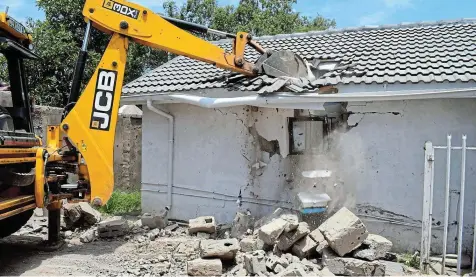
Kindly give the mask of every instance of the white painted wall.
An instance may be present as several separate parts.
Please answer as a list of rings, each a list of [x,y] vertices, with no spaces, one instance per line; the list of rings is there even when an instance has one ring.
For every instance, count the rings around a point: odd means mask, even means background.
[[[354,207],[356,212],[364,219],[371,232],[378,233],[388,237],[394,242],[396,251],[411,251],[420,249],[420,225],[422,205],[423,163],[423,145],[428,139],[439,145],[446,143],[446,133],[452,133],[455,138],[464,133],[468,135],[468,145],[476,146],[476,127],[471,113],[476,110],[476,100],[461,99],[460,100],[420,100],[365,103],[349,103],[347,110],[354,113],[349,118],[349,125],[359,124],[346,132],[336,132],[332,134],[332,152],[318,157],[288,156],[281,151],[271,157],[260,151],[257,137],[250,134],[249,127],[253,125],[260,135],[268,140],[277,139],[281,147],[287,147],[287,127],[286,118],[293,115],[293,110],[260,109],[256,112],[245,106],[217,110],[201,108],[183,104],[172,104],[165,107],[176,118],[175,161],[173,200],[171,217],[184,220],[201,215],[214,215],[220,223],[231,222],[237,209],[247,208],[258,217],[266,214],[278,206],[291,207],[294,195],[301,190],[326,190],[336,203]],[[143,210],[147,212],[159,211],[167,204],[167,121],[145,109],[143,120],[143,164],[142,168]],[[476,153],[468,153],[466,203],[466,246],[470,247],[471,228],[476,191],[475,184]],[[436,153],[434,223],[443,222],[443,194],[445,167],[445,153]],[[303,181],[299,174],[304,170],[326,168],[334,171],[332,178],[327,180]],[[453,170],[452,189],[458,190],[460,153],[453,155]],[[441,228],[434,231],[433,250],[438,252],[441,247]],[[453,192],[451,201],[451,221],[455,219],[458,194]],[[452,244],[456,226],[452,226],[449,240]],[[238,206],[237,201],[240,189],[242,193],[242,207]]]

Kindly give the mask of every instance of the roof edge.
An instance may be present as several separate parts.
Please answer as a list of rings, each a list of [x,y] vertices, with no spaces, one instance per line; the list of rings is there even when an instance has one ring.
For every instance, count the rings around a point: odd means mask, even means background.
[[[319,31],[314,31],[295,33],[282,34],[270,35],[254,37],[255,40],[271,40],[287,38],[296,38],[305,36],[316,35],[320,35],[336,33],[358,32],[361,31],[382,30],[387,29],[399,29],[416,27],[433,26],[456,24],[469,23],[476,23],[476,18],[462,18],[458,19],[448,20],[431,21],[409,22],[404,22],[396,24],[374,25],[367,25],[355,27],[351,27],[331,29]],[[232,41],[229,39],[222,39],[211,42],[218,44],[227,42]]]

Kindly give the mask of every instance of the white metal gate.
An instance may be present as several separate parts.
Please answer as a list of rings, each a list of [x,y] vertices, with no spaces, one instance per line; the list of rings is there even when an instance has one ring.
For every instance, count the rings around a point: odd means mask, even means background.
[[[443,250],[441,275],[445,274],[445,263],[447,251],[450,195],[451,167],[451,155],[453,150],[461,151],[460,191],[459,210],[457,217],[458,226],[457,231],[457,274],[461,276],[461,263],[463,243],[464,211],[464,199],[466,183],[466,154],[468,150],[472,151],[476,150],[476,147],[468,147],[466,143],[467,139],[466,135],[462,136],[461,146],[452,146],[452,135],[447,135],[447,146],[433,146],[432,142],[425,142],[425,158],[423,204],[422,231],[420,261],[420,269],[423,274],[428,274],[430,265],[430,252],[433,210],[434,169],[435,155],[435,150],[446,150],[446,173],[444,213]],[[473,259],[472,264],[473,273],[475,269],[476,243],[476,206],[474,213],[472,254]]]

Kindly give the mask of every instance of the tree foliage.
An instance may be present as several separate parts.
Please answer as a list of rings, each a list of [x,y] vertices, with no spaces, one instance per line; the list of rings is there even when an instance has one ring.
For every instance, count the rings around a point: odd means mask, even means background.
[[[284,33],[301,32],[315,30],[325,30],[336,26],[335,20],[327,19],[317,14],[314,18],[302,16],[297,12],[293,10],[293,6],[298,0],[241,0],[237,6],[228,5],[224,6],[218,6],[217,0],[190,0],[178,7],[174,0],[169,0],[164,3],[164,10],[166,15],[193,22],[206,25],[212,28],[232,33],[240,31],[246,31],[256,36],[269,35]]]
[[[82,13],[83,4],[85,0],[37,0],[37,7],[45,12],[45,20],[29,20],[27,24],[33,35],[36,52],[42,60],[27,62],[27,71],[31,93],[34,95],[36,103],[47,105],[62,106],[66,103],[68,96],[73,76],[75,62],[83,41],[85,25]],[[241,0],[237,6],[229,5],[219,6],[216,0],[190,0],[179,6],[173,0],[169,0],[162,4],[166,15],[192,22],[206,25],[212,28],[233,33],[240,31],[246,31],[258,36],[314,30],[324,30],[335,26],[335,21],[324,18],[318,15],[311,18],[302,16],[292,9],[297,0]],[[136,44],[131,42],[129,49],[125,80],[126,83],[167,61],[167,53]],[[84,85],[93,73],[108,43],[110,36],[93,29],[91,33],[89,47],[89,58],[85,72]],[[5,61],[0,58],[0,80],[6,78],[5,69]],[[214,39],[212,36],[206,39]]]

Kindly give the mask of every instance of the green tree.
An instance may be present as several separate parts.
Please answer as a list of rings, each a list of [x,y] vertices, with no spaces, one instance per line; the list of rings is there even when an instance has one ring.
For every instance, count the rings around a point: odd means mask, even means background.
[[[231,5],[219,6],[216,0],[189,0],[181,6],[177,6],[174,0],[169,0],[164,3],[164,10],[166,15],[193,22],[206,25],[212,28],[228,32],[235,33],[239,31],[245,31],[251,33],[256,36],[269,35],[284,33],[301,32],[315,30],[325,30],[336,26],[335,21],[318,15],[312,18],[303,16],[293,10],[293,6],[297,0],[241,0],[236,7]]]

